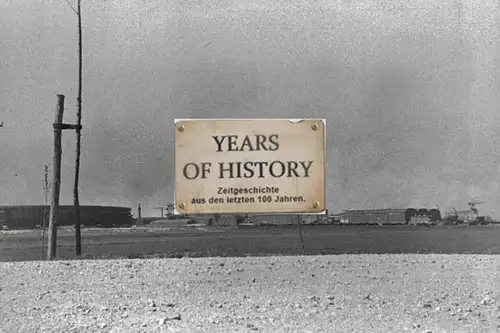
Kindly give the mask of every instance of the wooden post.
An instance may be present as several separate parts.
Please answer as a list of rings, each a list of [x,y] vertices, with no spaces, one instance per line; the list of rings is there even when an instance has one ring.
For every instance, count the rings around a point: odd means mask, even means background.
[[[75,249],[77,257],[81,256],[81,228],[80,207],[78,187],[79,187],[80,162],[81,156],[81,133],[82,125],[81,127],[82,111],[82,31],[81,8],[81,0],[77,0],[78,31],[78,36],[79,42],[78,46],[79,64],[78,72],[79,74],[78,78],[77,117],[76,139],[77,139],[76,147],[75,170],[74,188],[73,192],[74,200],[75,230]]]
[[[43,209],[42,230],[42,242],[41,259],[43,262],[45,253],[44,254],[45,248],[45,233],[47,225],[48,219],[47,220],[48,206],[48,194],[50,187],[50,185],[48,179],[48,165],[45,165],[44,170],[44,177],[43,184],[45,204]]]
[[[156,207],[153,209],[160,210],[161,214],[161,218],[165,217],[164,216],[164,210],[167,208],[163,207]]]
[[[54,140],[53,163],[52,199],[51,203],[48,238],[48,246],[47,259],[51,260],[56,256],[57,238],[57,223],[59,207],[60,182],[61,174],[61,166],[62,146],[61,142],[63,114],[64,110],[64,95],[57,94],[58,101],[54,125]]]
[[[137,224],[138,226],[142,225],[141,214],[141,206],[139,202],[138,207],[138,219]]]
[[[303,252],[305,249],[304,242],[302,230],[301,215],[297,215],[297,221],[299,228],[300,237],[302,249]]]

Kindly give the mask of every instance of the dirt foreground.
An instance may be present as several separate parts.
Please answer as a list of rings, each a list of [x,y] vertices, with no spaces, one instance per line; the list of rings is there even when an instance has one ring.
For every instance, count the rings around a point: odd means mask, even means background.
[[[450,332],[500,332],[500,256],[446,255],[339,255],[341,256],[220,258],[33,262],[0,263],[0,332],[269,332]]]

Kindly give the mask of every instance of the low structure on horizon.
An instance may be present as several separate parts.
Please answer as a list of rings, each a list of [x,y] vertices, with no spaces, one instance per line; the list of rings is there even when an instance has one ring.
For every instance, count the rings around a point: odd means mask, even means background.
[[[388,208],[386,209],[377,209],[355,210],[346,210],[339,214],[341,224],[366,224],[379,225],[390,224],[394,225],[399,224],[420,223],[428,223],[424,221],[427,221],[431,223],[437,222],[442,220],[440,211],[437,209],[430,209],[422,208],[418,209],[412,208],[406,208],[400,209]]]
[[[50,211],[50,206],[38,205],[21,205],[19,206],[0,206],[0,229],[33,229],[44,226],[48,226]],[[133,225],[134,221],[131,208],[110,206],[86,206],[80,206],[81,226],[106,227],[129,227]],[[59,206],[58,226],[70,226],[74,225],[74,207],[66,205]]]

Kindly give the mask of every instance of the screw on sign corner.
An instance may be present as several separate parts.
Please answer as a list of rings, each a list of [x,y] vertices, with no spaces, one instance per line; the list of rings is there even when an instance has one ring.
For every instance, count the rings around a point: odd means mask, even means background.
[[[320,206],[319,202],[317,201],[316,200],[313,204],[313,207],[314,209],[318,209]]]
[[[319,128],[319,125],[317,123],[313,123],[311,126],[312,130],[315,131]]]
[[[185,130],[185,126],[181,124],[177,126],[178,130],[181,132],[183,132]]]
[[[180,202],[178,206],[181,210],[184,210],[186,208],[186,204],[184,202]]]

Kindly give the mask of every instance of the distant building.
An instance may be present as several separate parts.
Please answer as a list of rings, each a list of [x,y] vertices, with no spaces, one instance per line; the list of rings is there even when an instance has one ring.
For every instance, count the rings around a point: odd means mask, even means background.
[[[471,222],[476,220],[478,215],[474,212],[470,210],[464,210],[462,211],[446,212],[445,214],[445,218],[451,218],[455,217],[456,219],[465,223]]]
[[[2,228],[15,229],[34,229],[42,225],[47,226],[50,214],[50,207],[41,205],[30,205],[28,206],[0,206],[0,222]],[[125,207],[103,206],[88,206],[84,205],[80,207],[81,226],[113,227],[128,227],[132,226],[134,222],[132,217],[131,208]],[[58,220],[57,222],[59,226],[69,226],[74,225],[75,221],[74,214],[74,206],[60,205],[58,213]]]
[[[253,223],[257,225],[286,225],[297,224],[299,221],[303,224],[315,224],[324,223],[326,224],[325,220],[326,216],[321,214],[264,214],[262,215],[250,215],[249,220]]]
[[[428,224],[432,221],[431,220],[428,215],[414,215],[416,216],[412,216],[409,222],[409,223],[415,225],[424,224]]]
[[[340,222],[346,224],[406,224],[406,213],[407,209],[374,209],[372,210],[349,210],[343,211],[340,215]]]
[[[229,215],[215,215],[214,218],[214,226],[235,226],[237,225],[236,220],[236,215],[231,215],[233,214]]]
[[[4,211],[2,210],[0,210],[0,230],[4,229],[2,228],[7,228],[6,221],[6,216]]]
[[[424,223],[420,221],[437,222],[442,220],[440,211],[437,209],[429,209],[423,208],[417,209],[413,208],[397,209],[390,208],[386,209],[377,209],[355,210],[346,210],[339,214],[339,222],[342,224],[376,224],[380,225],[387,224],[403,224],[414,223],[411,221],[419,221],[418,223]]]
[[[168,204],[167,207],[167,216],[173,215],[174,214],[175,206],[174,204]]]

